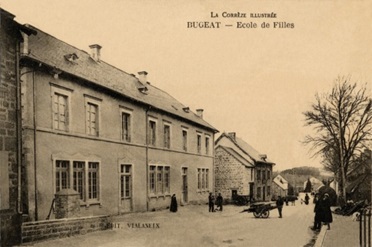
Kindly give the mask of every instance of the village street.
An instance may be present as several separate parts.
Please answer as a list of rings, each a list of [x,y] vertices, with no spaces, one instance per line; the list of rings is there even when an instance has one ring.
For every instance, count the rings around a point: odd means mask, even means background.
[[[246,207],[225,206],[223,212],[208,213],[208,205],[191,205],[184,207],[179,207],[178,213],[171,213],[167,210],[152,212],[129,214],[114,218],[114,230],[93,233],[79,236],[36,243],[29,245],[38,247],[51,246],[100,246],[104,247],[125,246],[260,246],[264,247],[279,246],[293,247],[304,246],[313,246],[316,236],[309,228],[313,221],[313,205],[302,205],[297,201],[295,206],[283,206],[283,218],[278,218],[277,209],[271,210],[269,219],[255,219],[252,213],[239,213]],[[148,229],[142,224],[147,224]]]

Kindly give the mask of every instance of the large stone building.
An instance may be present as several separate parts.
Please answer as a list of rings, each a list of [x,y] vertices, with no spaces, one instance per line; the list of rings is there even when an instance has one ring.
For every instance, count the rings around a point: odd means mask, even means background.
[[[22,32],[15,32],[13,26],[9,30],[2,27],[1,32],[1,70],[0,140],[1,176],[2,190],[2,199],[9,197],[11,208],[22,207],[24,218],[29,221],[46,219],[54,206],[55,195],[62,190],[78,192],[80,200],[79,216],[112,215],[128,212],[139,212],[165,208],[169,206],[172,193],[176,194],[179,202],[183,204],[206,202],[209,192],[214,190],[213,162],[214,158],[214,136],[217,130],[203,119],[203,109],[198,109],[195,113],[168,94],[148,82],[146,78],[147,72],[139,72],[137,77],[108,64],[101,59],[101,45],[92,45],[89,53],[68,44],[32,26],[19,26]],[[8,43],[15,44],[24,39],[17,55],[15,46],[7,47]],[[10,193],[3,193],[6,189],[3,183],[8,185]],[[16,117],[17,101],[19,109],[19,118]],[[20,84],[17,97],[16,81]],[[1,209],[6,208],[3,199]],[[15,17],[7,13],[11,20]],[[2,25],[4,15],[2,10]]]
[[[0,72],[0,224],[1,228],[0,237],[0,246],[7,246],[15,244],[19,238],[22,211],[21,194],[21,173],[22,169],[21,158],[21,151],[20,126],[20,108],[19,97],[20,93],[19,68],[18,64],[20,56],[20,45],[23,41],[21,33],[22,31],[25,35],[29,35],[34,32],[22,25],[14,21],[14,15],[0,8],[0,57],[1,61]]]
[[[245,196],[260,201],[267,201],[271,199],[272,168],[274,163],[268,160],[266,155],[261,154],[234,133],[234,132],[230,133],[222,133],[215,143],[215,190],[217,193],[221,193],[226,200],[232,200],[237,195]]]

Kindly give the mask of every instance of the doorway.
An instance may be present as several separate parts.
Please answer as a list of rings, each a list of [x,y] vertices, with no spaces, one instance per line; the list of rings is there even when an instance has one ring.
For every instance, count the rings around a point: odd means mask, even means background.
[[[187,178],[188,168],[184,167],[182,169],[182,199],[184,203],[187,203],[188,201],[188,186],[187,181],[188,183]]]

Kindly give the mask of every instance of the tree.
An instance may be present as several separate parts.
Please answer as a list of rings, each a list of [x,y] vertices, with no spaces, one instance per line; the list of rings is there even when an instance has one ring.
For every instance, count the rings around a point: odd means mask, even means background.
[[[309,177],[306,183],[306,185],[304,191],[305,192],[311,192],[312,190],[312,185],[310,179]]]
[[[325,168],[333,172],[339,183],[340,192],[346,199],[346,194],[347,178],[349,169],[365,147],[371,144],[372,123],[371,98],[367,93],[366,86],[359,87],[356,83],[351,83],[350,78],[340,77],[336,79],[335,84],[330,93],[322,95],[315,94],[316,102],[311,105],[311,110],[304,112],[305,120],[305,125],[313,127],[316,133],[306,136],[304,143],[311,145],[311,150],[316,155],[320,155]]]

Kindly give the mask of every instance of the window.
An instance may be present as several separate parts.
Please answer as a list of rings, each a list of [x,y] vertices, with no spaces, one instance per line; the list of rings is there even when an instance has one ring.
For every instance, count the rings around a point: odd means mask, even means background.
[[[148,144],[154,146],[156,145],[156,122],[152,120],[150,120],[149,123],[149,131],[148,140]]]
[[[80,199],[83,200],[85,199],[84,189],[85,179],[85,171],[84,173],[85,162],[75,161],[73,163],[73,189],[79,193],[80,195]]]
[[[100,181],[99,166],[99,162],[95,162],[74,160],[55,160],[55,191],[57,192],[63,189],[71,188],[77,191],[81,200],[85,202],[95,202],[99,201],[100,193]]]
[[[98,128],[98,105],[93,104],[91,103],[87,103],[86,108],[86,128],[87,134],[95,136],[98,136],[99,131]]]
[[[127,141],[125,142],[130,142],[131,140],[131,114],[130,114],[126,112],[122,112],[122,140]]]
[[[69,188],[69,161],[61,160],[60,160],[56,162],[56,192],[60,191],[60,190]]]
[[[264,169],[262,172],[262,180],[265,181],[266,179],[266,172]]]
[[[199,134],[197,134],[197,153],[200,154],[201,154],[201,135]]]
[[[151,165],[149,171],[149,192],[155,195],[161,195],[168,194],[170,191],[170,167],[168,166],[157,166]]]
[[[210,138],[208,137],[205,138],[205,143],[206,155],[210,154],[209,153],[209,142]]]
[[[131,190],[132,184],[132,166],[130,165],[121,165],[120,170],[121,168],[121,187],[120,191],[121,195],[121,199],[128,199],[132,197],[132,188]]]
[[[257,170],[257,179],[258,181],[261,180],[261,170]]]
[[[98,163],[96,162],[89,162],[88,175],[88,198],[91,199],[98,199]]]
[[[165,124],[164,127],[164,147],[169,149],[170,147],[170,126]]]
[[[257,190],[257,199],[260,199],[261,197],[261,187],[258,187]]]
[[[202,168],[198,168],[197,174],[198,176],[198,184],[197,186],[198,190],[203,191],[207,191],[209,188],[209,169]]]
[[[269,169],[267,172],[267,178],[269,181],[270,178],[270,174],[271,176],[270,171]]]
[[[269,185],[267,188],[267,195],[270,196],[271,194],[271,187]]]
[[[54,129],[59,130],[67,131],[68,129],[68,96],[57,93],[54,93],[53,100],[53,123]]]
[[[99,116],[100,114],[99,109],[100,111],[100,105],[102,100],[97,98],[96,97],[84,94],[85,98],[86,124],[86,133],[89,135],[95,136],[99,136],[99,122],[100,118]]]
[[[184,151],[187,151],[187,130],[182,130],[182,134],[183,148]]]

